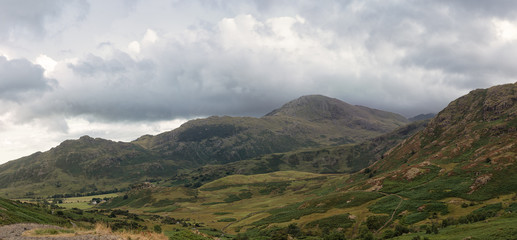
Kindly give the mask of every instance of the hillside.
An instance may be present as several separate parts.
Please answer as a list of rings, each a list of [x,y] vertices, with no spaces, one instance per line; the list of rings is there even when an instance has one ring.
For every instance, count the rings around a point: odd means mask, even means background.
[[[315,174],[296,172],[277,172],[247,176],[241,175],[228,176],[202,185],[188,194],[183,187],[145,189],[129,192],[127,198],[116,198],[106,206],[118,207],[139,213],[150,212],[171,216],[189,217],[229,234],[238,234],[239,239],[271,239],[289,236],[301,239],[343,239],[394,239],[513,239],[517,233],[517,195],[515,158],[517,134],[517,83],[476,90],[452,102],[421,130],[381,155],[381,159],[362,171],[352,174]],[[276,154],[264,157],[283,162],[284,157]],[[308,159],[318,159],[311,155]]]
[[[354,106],[334,98],[330,98],[319,95],[310,95],[298,98],[267,114],[266,117],[291,117],[303,119],[313,122],[317,122],[333,124],[338,124],[353,129],[364,129],[373,131],[388,132],[399,126],[401,122],[408,122],[408,120],[402,116],[394,113],[373,109],[362,106]]]
[[[426,183],[419,187],[424,192],[424,186],[430,186],[445,182],[451,184],[449,191],[438,194],[440,196],[459,196],[469,199],[487,199],[502,194],[517,192],[517,185],[513,184],[517,179],[517,167],[515,163],[517,151],[517,84],[507,84],[486,89],[478,89],[452,102],[431,121],[426,128],[389,152],[382,161],[377,162],[372,169],[381,172],[393,171],[393,176],[384,180],[383,189],[388,189],[387,182],[398,179],[427,178]],[[405,188],[404,191],[416,194],[415,189]]]
[[[213,117],[190,121],[177,129],[154,136],[145,136],[133,142],[160,154],[161,158],[184,162],[188,165],[223,164],[257,157],[266,154],[285,152],[308,147],[317,147],[361,142],[365,140],[391,131],[410,122],[400,115],[359,106],[353,106],[339,100],[318,95],[303,96],[260,118],[240,117]]]
[[[61,225],[68,224],[67,220],[63,218],[50,214],[47,209],[41,208],[33,204],[18,202],[0,198],[0,226],[9,224],[30,222],[35,223],[57,224]]]
[[[145,135],[132,142],[118,142],[85,136],[77,140],[68,140],[46,152],[39,152],[23,158],[0,165],[0,194],[5,197],[48,196],[56,194],[88,194],[125,189],[132,183],[159,178],[170,178],[210,164],[226,164],[243,160],[259,158],[263,155],[293,151],[306,148],[322,148],[349,143],[354,143],[378,136],[405,124],[409,121],[400,115],[362,107],[352,106],[336,99],[320,96],[305,96],[286,105],[270,114],[261,118],[243,117],[212,117],[189,121],[177,129],[154,136]],[[332,169],[328,170],[319,167],[306,170],[317,172],[350,169],[335,163]],[[301,115],[297,113],[301,111],[309,111],[312,115]],[[276,169],[265,169],[259,172],[275,171]],[[314,114],[321,114],[322,117],[316,119]],[[289,169],[298,169],[296,165]],[[288,115],[283,112],[295,114]]]
[[[98,138],[94,139],[86,135],[77,140],[68,140],[46,152],[33,154],[15,161],[11,161],[0,166],[0,186],[6,197],[30,197],[34,195],[45,196],[56,194],[73,193],[83,193],[120,189],[128,187],[131,182],[153,177],[173,174],[178,167],[169,162],[162,161],[150,152],[136,145],[130,143],[116,142]]]
[[[434,113],[430,113],[426,114],[420,114],[410,118],[407,119],[412,122],[424,120],[429,120],[435,117],[437,115]]]
[[[198,185],[233,174],[244,174],[248,175],[278,171],[285,171],[289,170],[302,171],[316,173],[352,173],[360,170],[370,165],[381,158],[384,153],[404,140],[421,130],[427,125],[427,121],[415,122],[399,128],[391,132],[357,144],[348,144],[336,146],[318,148],[306,149],[282,153],[269,154],[252,159],[239,161],[226,164],[212,165],[206,165],[195,169],[190,172],[178,175],[171,179],[173,184],[181,184],[185,183],[194,185]]]

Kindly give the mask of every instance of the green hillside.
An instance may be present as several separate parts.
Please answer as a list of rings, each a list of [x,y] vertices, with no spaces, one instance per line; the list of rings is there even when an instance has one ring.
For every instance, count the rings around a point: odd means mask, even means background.
[[[154,136],[145,136],[133,142],[159,154],[164,159],[169,159],[183,162],[187,165],[221,164],[254,158],[266,154],[277,153],[291,151],[302,148],[327,146],[361,142],[391,131],[408,123],[407,119],[397,114],[382,111],[359,106],[353,106],[336,99],[315,95],[317,96],[305,96],[291,102],[261,118],[239,117],[213,117],[190,121],[175,130]]]
[[[13,201],[1,198],[0,199],[0,226],[9,224],[18,223],[23,223],[27,222],[47,224],[56,224],[61,225],[69,223],[65,219],[51,214],[50,210],[45,209],[33,204],[25,203],[17,201]]]
[[[336,146],[305,149],[282,153],[269,154],[252,159],[239,161],[227,164],[211,165],[206,165],[195,169],[190,172],[177,175],[171,179],[173,184],[189,184],[196,186],[230,175],[237,174],[244,174],[248,175],[278,171],[285,171],[289,170],[302,171],[316,173],[352,173],[360,170],[380,159],[385,152],[412,135],[425,128],[427,121],[421,121],[412,123],[388,133],[363,142],[358,144],[348,144]]]
[[[177,129],[154,136],[146,135],[132,142],[118,142],[85,136],[77,140],[68,140],[46,152],[38,153],[0,165],[0,196],[11,198],[73,194],[90,194],[110,192],[125,189],[131,184],[152,179],[172,178],[210,164],[226,164],[244,160],[260,158],[264,155],[293,151],[308,148],[322,148],[360,141],[383,134],[406,124],[408,120],[399,115],[363,107],[352,106],[336,99],[320,96],[306,96],[289,103],[263,118],[241,117],[213,117],[189,121]],[[337,162],[329,169],[325,166],[302,169],[307,171],[320,172],[350,171],[353,167],[341,166],[341,162]],[[259,171],[246,172],[249,174],[275,171],[279,169],[263,169]],[[290,164],[289,169],[307,168]],[[296,114],[308,110],[310,114]],[[320,118],[314,118],[315,114],[321,114]]]
[[[6,197],[45,196],[69,193],[85,193],[126,188],[132,182],[148,178],[173,174],[177,167],[172,163],[162,161],[152,153],[137,145],[129,143],[115,142],[98,138],[94,139],[85,135],[77,140],[68,140],[44,153],[38,153],[0,165],[0,190]]]
[[[391,172],[390,177],[381,179],[375,184],[382,186],[382,190],[400,194],[416,196],[420,194],[424,198],[432,197],[436,199],[448,197],[460,197],[473,200],[486,200],[502,194],[509,194],[517,191],[517,185],[513,184],[517,179],[517,168],[515,161],[517,154],[517,100],[517,84],[508,84],[485,89],[476,90],[452,102],[431,121],[426,128],[389,152],[383,160],[376,163],[371,169],[378,172]],[[434,189],[433,196],[427,194]]]
[[[218,229],[239,239],[285,239],[289,236],[296,239],[394,239],[513,239],[516,233],[517,209],[515,154],[517,105],[517,84],[509,84],[486,89],[476,90],[454,101],[427,124],[425,128],[382,154],[379,161],[355,174],[322,174],[295,172],[278,172],[255,175],[231,175],[205,184],[189,192],[183,187],[157,187],[132,191],[127,198],[114,199],[105,207],[116,207],[140,213],[151,212],[166,216],[189,217],[207,226]],[[263,157],[269,159],[276,158],[280,167],[288,157],[276,154]],[[319,162],[315,154],[307,158]]]
[[[509,236],[516,230],[512,226],[517,220],[517,199],[515,195],[503,195],[483,201],[470,201],[462,198],[428,199],[406,197],[381,191],[361,190],[356,188],[365,182],[354,183],[352,178],[345,174],[318,174],[288,171],[254,175],[234,175],[222,178],[206,184],[196,189],[180,187],[162,187],[149,185],[136,188],[124,195],[113,199],[100,208],[116,208],[139,215],[155,215],[178,219],[188,219],[202,227],[199,229],[216,229],[228,236],[233,236],[237,239],[284,239],[289,235],[298,239],[323,239],[340,236],[349,239],[359,239],[390,238],[400,236],[425,236],[431,239],[441,236],[455,232],[454,228],[461,228],[462,232],[454,235],[467,237],[477,233],[482,221],[493,223],[487,226],[493,232],[482,235]]]
[[[262,118],[244,118],[216,117],[189,122],[176,130],[155,136],[145,136],[132,143],[119,143],[88,138],[62,143],[70,149],[69,144],[94,159],[98,148],[114,156],[132,157],[131,164],[112,165],[126,167],[133,178],[127,178],[127,183],[149,176],[164,176],[161,171],[145,172],[145,162],[137,159],[155,159],[171,165],[169,172],[176,171],[173,177],[158,179],[152,183],[134,184],[129,191],[98,206],[99,212],[124,213],[129,216],[142,216],[150,221],[157,219],[168,224],[180,219],[189,227],[196,226],[196,230],[211,236],[238,239],[500,239],[515,239],[517,218],[517,170],[515,166],[517,134],[517,83],[476,90],[452,102],[429,122],[416,122],[359,143],[351,144],[333,145],[331,134],[313,138],[320,129],[331,129],[326,121],[342,115],[341,125],[345,115],[333,107],[333,101],[320,103],[320,96],[310,96],[316,101],[306,104],[306,97],[296,100]],[[262,148],[255,131],[263,127],[270,129],[272,136],[281,136],[287,132],[298,139],[312,139],[309,145],[298,144],[294,151],[286,148],[284,152],[265,152],[240,160],[231,154],[245,154],[249,141]],[[278,130],[275,121],[288,122],[285,132]],[[59,156],[58,147],[44,154]],[[316,132],[306,131],[306,126],[315,126]],[[250,138],[243,138],[245,132],[251,133]],[[296,127],[292,127],[292,119],[298,121]],[[48,158],[47,163],[62,158]],[[324,114],[324,119],[317,118],[317,114]],[[178,149],[188,149],[184,154]],[[132,170],[134,163],[139,167]]]

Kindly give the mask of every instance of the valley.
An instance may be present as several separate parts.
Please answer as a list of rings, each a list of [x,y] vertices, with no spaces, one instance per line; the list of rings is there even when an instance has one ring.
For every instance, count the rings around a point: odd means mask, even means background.
[[[145,135],[132,142],[118,142],[85,136],[77,140],[68,140],[47,152],[38,153],[0,165],[0,197],[0,225],[27,222],[54,224],[68,228],[92,229],[100,224],[116,231],[153,232],[170,239],[513,239],[517,234],[517,170],[517,83],[474,90],[452,102],[438,114],[412,122],[397,114],[347,104],[336,99],[316,95],[306,96],[292,101],[260,118],[234,117],[212,117],[190,121],[177,129],[154,136]]]

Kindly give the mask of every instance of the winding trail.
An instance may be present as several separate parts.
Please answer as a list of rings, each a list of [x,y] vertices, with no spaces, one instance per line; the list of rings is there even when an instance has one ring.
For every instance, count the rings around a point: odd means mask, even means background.
[[[403,201],[403,198],[399,195],[395,194],[391,194],[381,193],[384,194],[387,196],[396,196],[401,199],[400,200],[397,206],[393,212],[390,218],[390,219],[387,220],[386,223],[375,232],[376,234],[378,233],[392,221],[396,213],[400,207]]]

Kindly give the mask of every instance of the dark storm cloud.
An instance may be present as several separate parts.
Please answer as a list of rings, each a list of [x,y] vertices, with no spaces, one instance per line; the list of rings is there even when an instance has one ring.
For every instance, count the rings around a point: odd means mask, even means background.
[[[152,60],[135,60],[122,52],[118,52],[111,57],[106,59],[92,55],[88,56],[77,63],[68,65],[81,79],[75,88],[65,92],[61,92],[59,96],[61,105],[52,107],[49,111],[64,110],[70,115],[88,115],[107,120],[160,120],[181,117],[190,117],[212,115],[263,115],[276,106],[275,102],[265,94],[260,92],[268,89],[252,89],[257,86],[246,86],[251,79],[246,74],[250,69],[246,62],[241,59],[228,59],[221,55],[216,58],[202,51],[194,52],[195,45],[181,48],[174,48],[162,52],[159,58]]]
[[[5,100],[18,102],[28,98],[41,95],[43,92],[51,90],[53,83],[54,85],[56,81],[48,79],[43,76],[43,70],[39,65],[35,65],[24,59],[7,60],[4,56],[0,56],[0,99]]]
[[[154,28],[151,16],[126,22],[142,8],[153,8],[153,3],[131,2],[130,9],[121,10],[124,14],[113,14],[121,27],[145,23],[145,28],[136,31],[143,33],[148,28],[156,30],[158,36],[130,39],[122,43],[106,37],[99,40],[95,46],[100,53],[87,54],[66,66],[72,73],[67,81],[74,83],[62,87],[32,106],[35,116],[49,113],[70,116],[89,116],[110,121],[132,120],[140,121],[215,115],[245,115],[260,116],[290,100],[306,94],[325,94],[348,102],[398,112],[408,116],[441,110],[450,101],[474,88],[486,87],[505,82],[514,82],[517,64],[513,59],[517,50],[517,45],[512,41],[500,41],[493,20],[516,20],[514,1],[301,1],[236,1],[178,1],[159,6],[172,8],[170,16],[201,16],[190,20],[178,31],[168,31],[167,24]],[[158,19],[161,24],[166,23],[167,16]],[[47,15],[56,14],[50,10]]]

